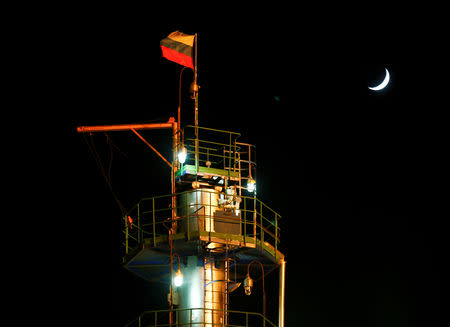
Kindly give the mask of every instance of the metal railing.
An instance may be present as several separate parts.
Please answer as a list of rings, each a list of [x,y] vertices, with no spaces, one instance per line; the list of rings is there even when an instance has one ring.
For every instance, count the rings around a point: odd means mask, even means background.
[[[188,156],[187,157],[186,164],[195,164],[196,150],[196,142],[194,141],[198,140],[198,146],[197,150],[198,158],[198,165],[205,166],[208,161],[211,167],[215,168],[228,169],[234,171],[237,169],[236,161],[238,157],[237,154],[239,150],[236,140],[240,135],[239,133],[215,129],[204,127],[187,125],[183,129],[184,141],[184,145],[187,149]],[[197,139],[195,137],[195,129],[197,129]]]
[[[277,327],[275,324],[259,313],[229,310],[227,310],[227,323],[218,323],[206,322],[204,321],[205,311],[212,312],[218,311],[222,312],[224,310],[216,309],[192,308],[187,309],[175,309],[172,311],[174,314],[174,322],[169,325],[169,316],[170,310],[166,310],[144,311],[141,315],[124,326],[127,327],[145,327],[149,326],[158,327],[165,327],[198,326],[211,327],[215,326],[228,327],[247,327],[252,326],[273,327]],[[186,317],[190,317],[187,320]]]
[[[183,192],[141,199],[127,214],[124,218],[124,229],[125,239],[123,244],[126,255],[143,243],[145,240],[155,247],[161,236],[168,235],[173,213],[178,226],[177,232],[185,233],[187,240],[199,235],[199,231],[204,232],[221,233],[210,226],[219,222],[225,224],[234,225],[233,231],[224,233],[226,237],[234,237],[239,236],[246,242],[256,243],[257,239],[262,244],[271,244],[276,255],[280,240],[280,230],[278,222],[281,216],[261,201],[255,197],[232,195],[210,189],[196,189]],[[172,202],[173,196],[177,200]],[[173,208],[172,203],[177,203]]]

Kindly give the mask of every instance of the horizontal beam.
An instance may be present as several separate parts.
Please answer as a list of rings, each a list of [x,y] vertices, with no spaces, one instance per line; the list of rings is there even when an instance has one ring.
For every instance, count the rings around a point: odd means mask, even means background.
[[[111,125],[89,126],[81,126],[77,127],[77,133],[96,132],[119,131],[136,130],[155,129],[159,129],[172,128],[175,121],[174,117],[170,117],[168,123],[140,124],[127,124]]]

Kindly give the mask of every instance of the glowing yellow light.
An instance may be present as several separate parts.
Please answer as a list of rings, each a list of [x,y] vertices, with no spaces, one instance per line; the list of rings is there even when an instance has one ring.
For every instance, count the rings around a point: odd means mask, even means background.
[[[253,192],[256,190],[256,183],[253,179],[249,179],[247,184],[247,188],[248,192],[252,193]]]
[[[174,278],[174,284],[176,287],[180,287],[183,283],[183,274],[182,274],[180,269],[179,268]]]

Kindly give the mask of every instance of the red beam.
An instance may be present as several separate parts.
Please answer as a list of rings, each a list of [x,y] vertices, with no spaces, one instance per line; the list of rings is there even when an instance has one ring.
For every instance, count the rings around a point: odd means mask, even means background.
[[[81,126],[77,127],[77,132],[81,133],[90,132],[96,132],[119,131],[133,130],[154,129],[158,129],[173,128],[173,124],[175,120],[172,116],[167,123],[143,124],[127,124],[111,125],[89,126]]]

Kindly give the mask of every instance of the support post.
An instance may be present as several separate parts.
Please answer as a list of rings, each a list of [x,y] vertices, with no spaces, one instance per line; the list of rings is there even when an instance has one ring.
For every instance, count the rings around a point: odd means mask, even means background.
[[[194,119],[195,125],[195,160],[196,174],[198,174],[199,164],[199,150],[198,129],[198,90],[199,88],[197,82],[197,52],[198,36],[196,32],[195,37],[195,44],[194,51],[195,49],[194,58],[195,62],[194,63],[194,79],[192,88],[194,101],[195,101],[195,115]]]
[[[286,262],[284,258],[280,260],[279,281],[279,320],[278,327],[284,327],[284,319],[285,299],[285,276]]]

